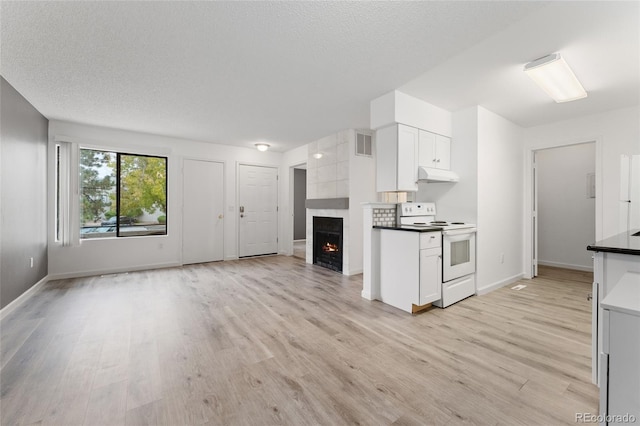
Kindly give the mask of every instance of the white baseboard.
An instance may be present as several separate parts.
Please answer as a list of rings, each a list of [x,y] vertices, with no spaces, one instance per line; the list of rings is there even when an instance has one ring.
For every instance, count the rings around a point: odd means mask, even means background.
[[[372,296],[370,292],[365,292],[367,291],[363,290],[361,292],[361,297],[366,299],[369,300],[373,300]]]
[[[476,289],[476,295],[483,295],[491,292],[500,288],[518,281],[524,277],[524,273],[520,273],[513,276],[500,281],[496,282],[484,287]]]
[[[23,303],[34,294],[51,278],[47,275],[36,283],[7,305],[0,310],[0,320],[4,319],[8,315]]]
[[[588,266],[569,264],[565,263],[548,261],[538,260],[538,265],[548,266],[581,271],[593,272],[593,266]]]
[[[349,276],[360,274],[364,273],[363,272],[363,269],[354,269],[356,270],[343,271],[343,274]]]
[[[169,263],[151,264],[128,267],[92,270],[76,271],[67,273],[55,274],[49,274],[49,280],[53,280],[75,278],[103,275],[130,272],[177,267],[183,266],[178,262],[171,262]]]

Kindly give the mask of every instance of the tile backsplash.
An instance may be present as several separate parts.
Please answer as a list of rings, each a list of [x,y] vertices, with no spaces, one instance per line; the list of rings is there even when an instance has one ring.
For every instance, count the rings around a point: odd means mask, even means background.
[[[373,208],[373,226],[387,226],[391,227],[396,226],[396,208]]]

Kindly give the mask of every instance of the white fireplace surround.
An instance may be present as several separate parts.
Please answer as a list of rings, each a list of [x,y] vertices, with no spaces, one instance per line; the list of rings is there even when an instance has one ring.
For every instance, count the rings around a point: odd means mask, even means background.
[[[345,209],[307,209],[306,218],[306,262],[313,264],[313,217],[322,217],[343,218],[343,235],[342,260],[343,264],[342,271],[343,275],[351,275],[362,272],[362,270],[354,271],[350,269],[349,255],[351,247],[350,240],[349,210]]]
[[[330,217],[343,219],[343,229],[342,274],[349,275],[363,273],[363,257],[362,202],[367,202],[376,198],[375,183],[375,139],[373,145],[373,156],[361,155],[356,152],[356,134],[361,133],[375,138],[375,132],[368,129],[346,129],[308,144],[307,161],[306,262],[313,263],[313,217]]]

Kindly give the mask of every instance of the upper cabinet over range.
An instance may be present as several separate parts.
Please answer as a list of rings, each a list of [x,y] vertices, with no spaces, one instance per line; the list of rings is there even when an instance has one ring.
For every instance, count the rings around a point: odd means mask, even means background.
[[[451,149],[452,117],[450,112],[398,91],[393,91],[371,101],[370,127],[377,131],[376,144],[377,153],[376,160],[377,179],[376,186],[378,192],[414,192],[418,190],[418,179],[430,182],[454,182],[458,179],[455,173],[450,172],[451,164]]]
[[[419,130],[419,152],[418,165],[424,167],[428,167],[447,170],[450,170],[450,161],[451,139],[445,136],[439,135],[423,130]]]
[[[395,124],[377,130],[376,139],[377,154],[376,159],[376,191],[381,192],[392,192],[396,191],[413,192],[418,190],[418,166],[438,169],[449,170],[450,164],[450,138],[401,124]]]

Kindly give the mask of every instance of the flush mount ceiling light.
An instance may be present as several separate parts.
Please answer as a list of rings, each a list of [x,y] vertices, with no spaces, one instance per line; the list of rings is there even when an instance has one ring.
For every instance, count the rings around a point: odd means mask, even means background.
[[[268,150],[270,146],[269,144],[263,143],[256,143],[255,146],[259,151],[263,152]]]
[[[525,65],[524,70],[530,78],[536,82],[546,93],[558,103],[567,102],[587,97],[587,93],[571,69],[563,58],[558,53],[554,53],[535,60]]]

